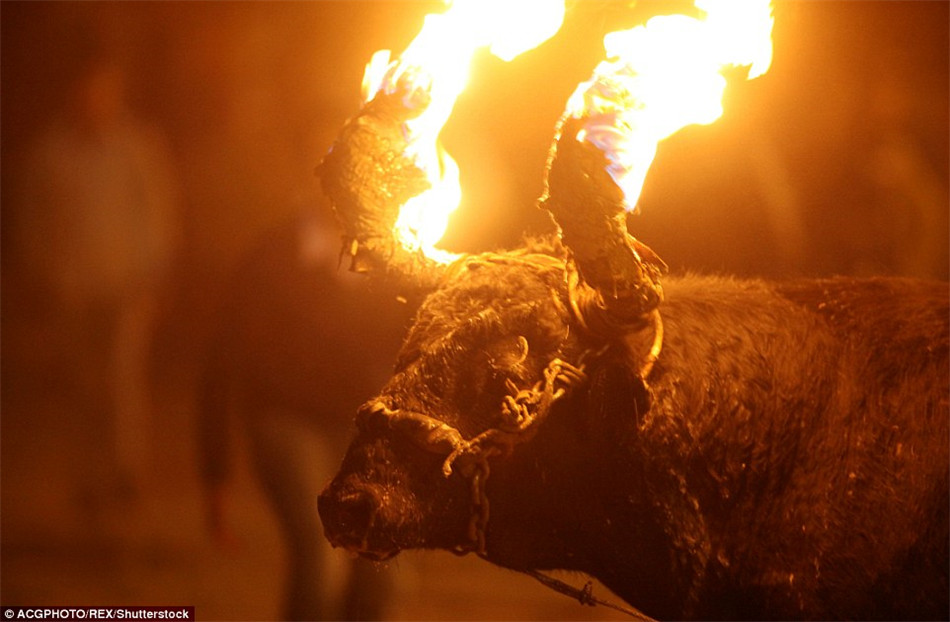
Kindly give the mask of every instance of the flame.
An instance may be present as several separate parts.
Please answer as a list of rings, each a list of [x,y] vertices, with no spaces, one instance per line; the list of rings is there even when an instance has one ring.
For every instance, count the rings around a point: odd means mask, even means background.
[[[727,82],[721,72],[728,67],[749,66],[748,79],[767,73],[772,57],[771,33],[773,22],[769,0],[694,0],[695,7],[706,14],[702,19],[678,15],[658,16],[630,30],[608,33],[604,40],[607,59],[597,66],[591,79],[579,85],[569,100],[565,112],[567,116],[587,120],[575,139],[588,141],[604,151],[610,161],[608,171],[624,193],[627,210],[635,207],[659,142],[687,125],[712,123],[722,115],[722,96]]]
[[[449,217],[459,204],[461,197],[457,165],[439,144],[438,137],[469,77],[469,66],[477,48],[488,47],[493,54],[506,61],[535,47],[555,34],[563,21],[564,5],[562,1],[546,0],[454,0],[444,13],[428,14],[419,33],[397,60],[391,62],[389,50],[382,50],[374,54],[364,73],[363,86],[364,104],[381,91],[387,93],[402,92],[404,105],[421,112],[403,125],[408,144],[406,153],[426,175],[432,188],[402,205],[395,227],[395,235],[410,250],[420,250],[437,261],[451,261],[455,256],[435,248],[447,226]]]

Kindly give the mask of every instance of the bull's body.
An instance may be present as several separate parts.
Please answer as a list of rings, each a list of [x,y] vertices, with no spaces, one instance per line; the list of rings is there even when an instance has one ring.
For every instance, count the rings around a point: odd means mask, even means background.
[[[422,413],[447,423],[468,439],[497,424],[507,387],[531,388],[554,358],[584,367],[587,379],[557,400],[534,435],[514,445],[510,455],[492,455],[485,493],[491,507],[484,528],[484,554],[492,562],[515,569],[570,569],[590,573],[643,612],[656,617],[745,618],[945,618],[948,611],[948,345],[948,284],[889,279],[800,281],[781,284],[702,277],[668,278],[665,283],[663,350],[644,383],[637,374],[636,349],[590,340],[573,318],[561,260],[529,262],[474,258],[424,303],[397,363],[396,373],[377,401],[391,410]],[[366,417],[336,479],[320,497],[320,511],[332,542],[381,559],[405,548],[456,548],[471,540],[472,489],[462,469],[442,475],[443,456],[425,451],[387,425],[370,425]]]

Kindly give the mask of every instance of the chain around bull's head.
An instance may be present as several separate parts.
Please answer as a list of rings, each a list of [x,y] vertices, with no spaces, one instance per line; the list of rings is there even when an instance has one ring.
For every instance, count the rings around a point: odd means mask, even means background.
[[[503,418],[499,426],[488,429],[469,439],[464,438],[458,429],[426,414],[400,409],[393,410],[377,399],[364,405],[357,415],[357,425],[363,431],[375,426],[383,426],[405,437],[421,449],[446,457],[442,465],[442,474],[447,478],[456,470],[471,481],[473,512],[468,529],[469,542],[455,546],[455,553],[463,554],[474,551],[485,555],[485,533],[489,517],[489,502],[485,487],[490,471],[489,458],[510,455],[515,446],[530,439],[547,416],[554,402],[562,397],[571,388],[585,380],[583,369],[555,358],[544,370],[544,379],[528,389],[520,389],[509,379],[506,384],[510,391],[504,398],[501,408]]]

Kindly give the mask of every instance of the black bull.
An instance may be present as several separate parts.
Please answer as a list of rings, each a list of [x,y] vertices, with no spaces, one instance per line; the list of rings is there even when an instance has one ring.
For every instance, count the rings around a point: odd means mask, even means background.
[[[948,345],[948,284],[894,279],[835,279],[771,283],[710,277],[667,278],[660,310],[664,332],[660,356],[643,381],[633,351],[621,340],[605,344],[591,339],[573,318],[561,259],[527,252],[520,255],[484,255],[464,260],[451,279],[424,301],[398,359],[393,378],[357,415],[358,432],[335,478],[319,497],[319,510],[330,542],[381,560],[409,547],[478,551],[491,562],[513,569],[566,569],[587,572],[644,613],[661,618],[946,618],[948,613]]]

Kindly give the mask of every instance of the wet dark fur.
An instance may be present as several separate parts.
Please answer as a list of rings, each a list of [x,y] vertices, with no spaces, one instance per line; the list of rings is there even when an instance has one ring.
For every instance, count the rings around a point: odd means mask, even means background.
[[[487,491],[491,509],[487,532],[487,557],[510,568],[564,568],[589,572],[645,613],[662,618],[946,618],[948,610],[948,382],[948,284],[892,279],[841,279],[772,283],[692,276],[666,279],[662,314],[666,331],[662,353],[645,386],[631,371],[629,352],[618,343],[603,349],[571,323],[561,265],[494,261],[478,257],[424,303],[381,399],[392,407],[417,410],[458,427],[467,438],[496,423],[506,378],[529,387],[554,356],[577,364],[585,351],[588,382],[557,404],[535,438],[517,447],[512,456],[494,458]],[[330,540],[364,551],[418,547],[449,548],[464,541],[470,510],[468,482],[457,473],[446,480],[439,471],[440,460],[391,435],[364,431],[354,442],[338,476],[321,497],[320,509]],[[340,500],[362,490],[378,506],[367,528]],[[520,361],[517,336],[528,340],[529,355]]]

